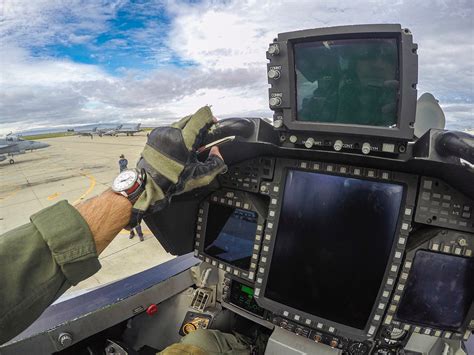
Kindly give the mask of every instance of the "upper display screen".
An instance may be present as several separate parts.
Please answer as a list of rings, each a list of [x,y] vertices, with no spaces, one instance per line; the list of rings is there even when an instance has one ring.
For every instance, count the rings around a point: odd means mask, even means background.
[[[255,238],[257,226],[257,213],[247,210],[220,205],[211,203],[209,206],[204,245],[204,252],[208,255],[245,270],[249,269]]]
[[[287,176],[277,232],[265,294],[267,298],[296,309],[322,318],[359,329],[364,329],[370,315],[382,282],[387,263],[389,259],[396,230],[403,196],[403,187],[399,185],[332,175],[290,170]]]
[[[367,38],[365,39],[345,39],[298,43],[294,44],[294,54],[296,78],[297,120],[324,123],[332,123],[386,127],[396,127],[398,114],[398,102],[400,81],[398,43],[396,38]]]
[[[407,283],[406,289],[396,314],[396,318],[403,321],[443,329],[457,330],[461,326],[474,299],[474,259],[437,253],[419,249],[416,253]]]

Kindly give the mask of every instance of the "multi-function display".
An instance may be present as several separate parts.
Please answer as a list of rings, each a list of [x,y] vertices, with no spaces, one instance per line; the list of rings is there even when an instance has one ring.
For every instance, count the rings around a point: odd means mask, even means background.
[[[474,298],[474,259],[422,250],[418,250],[415,255],[404,294],[395,317],[401,321],[457,331],[464,321]]]
[[[347,177],[292,170],[288,170],[277,232],[265,293],[265,297],[298,310],[338,323],[359,329],[364,329],[370,315],[380,288],[392,248],[404,192],[403,185]]]
[[[386,127],[393,127],[397,126],[399,92],[400,80],[398,42],[396,38],[367,38],[365,39],[333,39],[329,40],[298,43],[294,44],[294,54],[296,81],[297,120],[302,121],[364,125]]]
[[[253,250],[257,226],[257,213],[252,211],[211,203],[209,206],[204,245],[204,252],[210,256],[242,269],[248,270],[250,266],[250,262]]]

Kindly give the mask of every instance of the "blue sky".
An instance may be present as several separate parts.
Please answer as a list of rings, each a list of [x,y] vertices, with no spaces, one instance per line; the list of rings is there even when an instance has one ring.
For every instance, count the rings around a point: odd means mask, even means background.
[[[74,62],[79,63],[99,66],[112,75],[120,75],[129,70],[146,71],[169,65],[180,67],[192,66],[193,62],[177,55],[167,46],[167,38],[172,21],[172,15],[167,12],[165,6],[157,5],[152,9],[131,3],[124,3],[105,24],[106,28],[102,31],[98,32],[94,30],[82,29],[75,32],[73,37],[67,41],[37,46],[33,44],[30,49],[33,56],[68,59]],[[152,31],[153,36],[145,36]],[[67,15],[64,23],[68,23]],[[72,17],[69,21],[75,21]]]
[[[448,127],[458,129],[473,128],[474,86],[474,30],[472,1],[460,0],[407,1],[403,0],[358,0],[350,1],[208,0],[197,1],[159,0],[152,1],[102,0],[3,0],[0,6],[0,133],[27,128],[117,122],[142,122],[149,125],[168,122],[189,113],[206,104],[211,104],[217,117],[241,115],[271,116],[268,106],[265,50],[278,33],[292,30],[358,23],[399,23],[411,30],[419,48],[419,95],[426,91],[432,92],[444,109]]]

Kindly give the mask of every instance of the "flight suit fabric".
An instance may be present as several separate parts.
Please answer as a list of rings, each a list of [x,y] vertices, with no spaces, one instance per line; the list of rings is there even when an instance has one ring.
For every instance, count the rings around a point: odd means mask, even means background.
[[[0,235],[0,344],[4,343],[25,329],[42,314],[44,310],[72,285],[74,285],[96,273],[101,267],[92,235],[86,222],[77,210],[65,201],[61,201],[56,204],[42,210],[30,217],[31,222]]]
[[[196,355],[201,355],[205,354],[214,355],[249,355],[250,351],[249,346],[232,334],[224,333],[218,330],[206,329],[199,329],[192,332],[182,338],[180,343],[171,345],[158,354],[161,355],[173,355],[177,354]]]

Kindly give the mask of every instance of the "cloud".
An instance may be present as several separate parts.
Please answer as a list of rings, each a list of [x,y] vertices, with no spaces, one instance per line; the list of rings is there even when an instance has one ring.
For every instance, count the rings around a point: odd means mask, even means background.
[[[271,116],[268,106],[265,51],[272,40],[279,32],[308,28],[359,23],[399,23],[411,29],[419,46],[419,92],[430,91],[438,98],[445,111],[449,128],[473,127],[473,68],[474,44],[473,5],[468,1],[355,1],[348,3],[302,1],[204,1],[200,2],[160,1],[138,4],[121,0],[106,2],[71,0],[65,6],[63,1],[3,1],[0,10],[0,38],[2,45],[0,84],[0,131],[36,126],[117,121],[133,121],[154,122],[167,121],[194,111],[199,105],[212,104],[216,116],[247,115]],[[85,64],[74,61],[74,56],[65,56],[55,51],[58,46],[68,48],[79,46],[94,64]],[[123,65],[112,70],[109,61],[123,57]],[[138,68],[132,63],[139,60],[146,67]],[[135,27],[124,25],[136,21]]]

